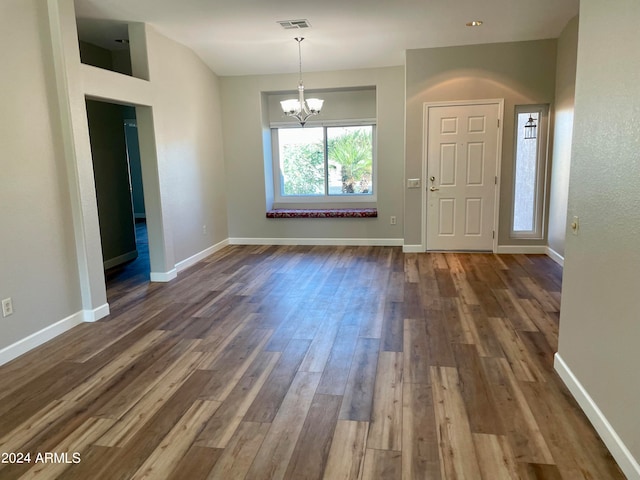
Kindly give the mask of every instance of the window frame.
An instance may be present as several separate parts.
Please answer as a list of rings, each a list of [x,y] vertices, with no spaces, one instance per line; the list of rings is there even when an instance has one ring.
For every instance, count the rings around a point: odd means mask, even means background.
[[[516,105],[514,111],[514,137],[512,197],[510,223],[510,238],[519,239],[544,239],[545,231],[546,200],[547,192],[547,172],[549,167],[548,142],[549,118],[549,104],[533,104],[531,105]],[[516,195],[518,142],[523,133],[518,128],[518,116],[524,113],[538,113],[538,118],[536,156],[536,170],[535,175],[536,183],[534,191],[534,205],[533,230],[524,231],[515,229]]]
[[[274,197],[274,208],[284,207],[295,208],[297,204],[302,205],[298,208],[308,208],[314,205],[321,207],[331,206],[336,208],[352,206],[356,203],[359,207],[374,206],[377,201],[377,123],[375,119],[356,119],[340,121],[307,122],[305,127],[289,122],[276,122],[270,124],[271,136]],[[325,173],[325,182],[328,182],[328,162],[327,129],[334,127],[359,127],[362,126],[372,126],[372,194],[329,194],[327,190],[329,183],[325,184],[325,193],[316,195],[283,195],[284,180],[280,166],[278,130],[296,128],[323,128]]]

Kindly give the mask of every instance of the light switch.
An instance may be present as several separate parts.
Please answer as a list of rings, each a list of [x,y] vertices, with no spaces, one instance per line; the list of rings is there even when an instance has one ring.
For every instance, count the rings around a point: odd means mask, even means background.
[[[570,226],[574,235],[578,235],[579,225],[579,217],[574,215],[571,223]]]
[[[407,180],[407,187],[410,188],[420,188],[420,179],[418,178],[411,178]]]

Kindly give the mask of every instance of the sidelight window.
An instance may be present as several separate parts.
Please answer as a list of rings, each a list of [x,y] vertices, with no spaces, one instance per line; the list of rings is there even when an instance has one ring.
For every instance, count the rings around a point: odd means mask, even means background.
[[[515,123],[516,131],[514,144],[515,148],[514,171],[513,210],[511,229],[511,238],[543,238],[543,225],[546,171],[547,167],[547,129],[548,107],[545,105],[527,106],[516,106]]]

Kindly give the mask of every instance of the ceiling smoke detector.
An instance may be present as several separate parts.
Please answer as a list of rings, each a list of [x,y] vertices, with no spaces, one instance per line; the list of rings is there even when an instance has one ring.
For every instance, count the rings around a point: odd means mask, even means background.
[[[309,28],[310,26],[308,20],[304,19],[299,19],[297,20],[286,20],[276,22],[278,23],[285,29],[296,29]]]

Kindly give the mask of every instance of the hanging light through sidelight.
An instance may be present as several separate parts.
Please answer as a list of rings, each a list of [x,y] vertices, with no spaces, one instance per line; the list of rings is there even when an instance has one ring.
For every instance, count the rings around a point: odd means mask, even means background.
[[[524,127],[524,139],[535,139],[537,136],[537,125],[531,114],[530,114],[529,118],[527,122]]]

